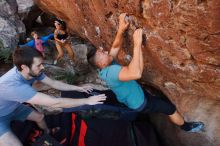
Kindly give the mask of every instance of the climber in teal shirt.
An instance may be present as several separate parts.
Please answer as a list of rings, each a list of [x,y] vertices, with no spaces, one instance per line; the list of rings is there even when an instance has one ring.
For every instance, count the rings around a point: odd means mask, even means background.
[[[122,66],[113,61],[113,63],[109,66],[103,69],[99,72],[99,75],[102,80],[106,81],[107,84],[113,91],[117,96],[118,101],[125,104],[126,105],[130,108],[132,109],[136,109],[141,106],[144,102],[144,93],[142,89],[139,84],[135,81],[133,80],[125,82],[120,81],[118,78],[119,73],[121,70]],[[133,90],[128,90],[128,89],[132,89]],[[134,99],[134,97],[138,97]]]
[[[141,78],[143,72],[144,66],[142,48],[143,30],[140,28],[134,31],[133,38],[134,45],[133,50],[133,55],[129,65],[125,66],[120,65],[115,62],[122,45],[123,39],[123,35],[130,23],[126,19],[126,14],[124,13],[119,16],[119,28],[109,54],[102,50],[96,50],[89,52],[87,58],[90,64],[100,69],[99,74],[100,78],[105,81],[107,85],[116,95],[118,101],[125,104],[129,108],[143,113],[150,112],[162,113],[168,115],[171,121],[172,122],[177,125],[182,129],[189,132],[196,132],[200,131],[204,128],[204,124],[201,122],[186,122],[177,110],[175,105],[158,97],[154,97],[150,96],[145,90],[143,90],[136,80]]]

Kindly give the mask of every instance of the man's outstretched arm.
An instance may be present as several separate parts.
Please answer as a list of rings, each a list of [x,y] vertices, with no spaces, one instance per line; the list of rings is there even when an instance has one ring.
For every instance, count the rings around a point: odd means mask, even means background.
[[[58,90],[65,91],[69,91],[73,90],[81,92],[87,92],[87,93],[91,91],[92,91],[92,87],[88,86],[83,86],[81,87],[77,86],[64,83],[63,82],[52,79],[46,76],[43,80],[40,81],[45,84],[46,84],[51,87]]]
[[[47,95],[43,93],[37,92],[32,98],[25,102],[32,104],[42,105],[57,108],[68,108],[75,107],[83,105],[89,105],[102,104],[106,99],[106,98],[105,94],[102,94],[88,97],[88,98],[75,99],[69,98],[55,98],[51,96]]]
[[[143,35],[142,29],[138,29],[134,32],[133,36],[134,46],[133,53],[133,57],[129,65],[127,66],[123,66],[120,72],[119,73],[119,80],[124,81],[135,80],[141,78],[143,70],[143,60],[142,47],[142,33]]]
[[[123,35],[127,28],[128,28],[129,24],[129,23],[126,19],[125,21],[126,13],[122,13],[121,15],[120,13],[119,20],[119,26],[115,39],[113,43],[110,51],[110,55],[113,56],[114,59],[116,59],[119,51],[121,48],[123,40]]]

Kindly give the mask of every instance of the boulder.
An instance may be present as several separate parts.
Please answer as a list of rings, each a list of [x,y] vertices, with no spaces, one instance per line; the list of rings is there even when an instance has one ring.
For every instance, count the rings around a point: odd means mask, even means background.
[[[34,6],[34,4],[33,0],[16,0],[18,7],[18,8],[17,12],[22,20],[26,17],[27,17],[28,14]]]
[[[215,146],[220,145],[220,105],[220,38],[220,1],[218,0],[159,0],[111,0],[105,1],[67,0],[63,1],[57,0],[34,0],[43,11],[48,12],[67,22],[67,25],[70,31],[89,41],[98,48],[102,48],[109,50],[116,34],[118,25],[118,17],[120,13],[125,12],[129,14],[130,27],[124,37],[123,51],[120,54],[120,61],[125,62],[125,55],[132,55],[132,35],[135,29],[141,27],[144,29],[144,33],[147,37],[147,43],[143,44],[145,68],[141,82],[155,87],[168,96],[171,101],[175,104],[187,121],[204,121],[207,130],[199,134],[189,134],[178,130],[178,128],[167,125],[164,119],[155,123],[159,129],[160,134],[164,137],[166,146],[173,145],[172,140],[176,141],[175,145],[192,146]],[[162,131],[171,131],[166,134]]]
[[[2,0],[0,3],[0,42],[2,45],[0,49],[0,51],[2,51],[6,49],[10,49],[9,50],[13,49],[17,46],[19,39],[20,36],[24,35],[26,30],[24,25],[22,21],[20,19],[17,13],[17,5],[16,0],[12,0],[6,1],[7,0]]]

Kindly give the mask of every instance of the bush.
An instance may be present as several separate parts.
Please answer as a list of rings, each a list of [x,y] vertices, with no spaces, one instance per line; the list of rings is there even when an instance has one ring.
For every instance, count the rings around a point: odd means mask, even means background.
[[[11,61],[11,52],[10,48],[5,48],[2,42],[0,40],[0,60],[2,60],[6,63],[12,62]]]

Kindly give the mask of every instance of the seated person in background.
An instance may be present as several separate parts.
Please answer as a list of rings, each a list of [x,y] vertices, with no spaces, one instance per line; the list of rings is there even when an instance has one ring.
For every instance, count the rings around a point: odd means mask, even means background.
[[[45,59],[45,53],[44,52],[45,50],[43,46],[43,42],[39,37],[36,31],[32,31],[34,32],[31,32],[31,35],[34,39],[35,48],[40,52],[41,52],[41,53]]]
[[[69,108],[84,105],[89,105],[102,104],[106,97],[104,94],[99,95],[91,96],[87,98],[74,99],[68,98],[55,98],[49,95],[42,93],[36,91],[32,86],[35,81],[39,81],[49,86],[58,90],[69,91],[74,90],[82,92],[89,92],[92,90],[90,86],[79,87],[77,86],[67,84],[50,78],[46,76],[43,72],[44,67],[42,54],[36,49],[32,49],[28,46],[24,46],[24,47],[16,49],[13,54],[13,62],[16,66],[0,77],[0,146],[22,146],[21,142],[18,139],[12,132],[10,126],[11,121],[15,120],[19,120],[23,121],[27,119],[28,120],[35,121],[40,128],[44,130],[48,133],[48,129],[46,124],[44,120],[44,115],[27,106],[21,103],[25,102],[31,104],[42,105],[57,108]]]
[[[55,29],[54,33],[54,37],[58,54],[55,60],[54,59],[54,64],[56,65],[58,60],[62,58],[64,54],[64,52],[62,48],[65,48],[67,52],[70,59],[71,59],[70,62],[72,65],[74,61],[74,55],[73,50],[71,46],[71,43],[69,39],[69,36],[66,29],[67,29],[66,27],[66,23],[64,21],[57,19],[54,24],[56,29]]]
[[[27,46],[34,48],[41,52],[44,58],[45,58],[45,50],[44,46],[47,45],[47,41],[50,39],[54,39],[54,34],[50,34],[46,36],[40,37],[39,36],[37,32],[36,31],[32,31],[31,34],[31,35],[33,38],[33,40],[29,41],[25,44],[24,45],[20,45],[20,47]]]
[[[128,66],[123,66],[118,64],[115,60],[118,55],[118,53],[121,48],[123,40],[123,34],[129,25],[129,21],[125,20],[126,14],[124,13],[119,16],[119,28],[109,54],[101,50],[96,50],[89,53],[87,57],[90,64],[99,68],[100,69],[99,74],[100,78],[105,81],[107,85],[116,95],[118,101],[123,103],[130,108],[139,112],[154,112],[163,113],[169,116],[170,120],[175,124],[181,127],[183,130],[191,132],[197,132],[201,130],[205,125],[201,122],[185,122],[183,118],[179,113],[174,105],[159,98],[153,97],[148,96],[138,83],[134,81],[141,78],[144,66],[143,60],[142,47],[142,36],[143,34],[142,29],[138,29],[134,32],[133,37],[134,44],[133,53],[133,58]]]

